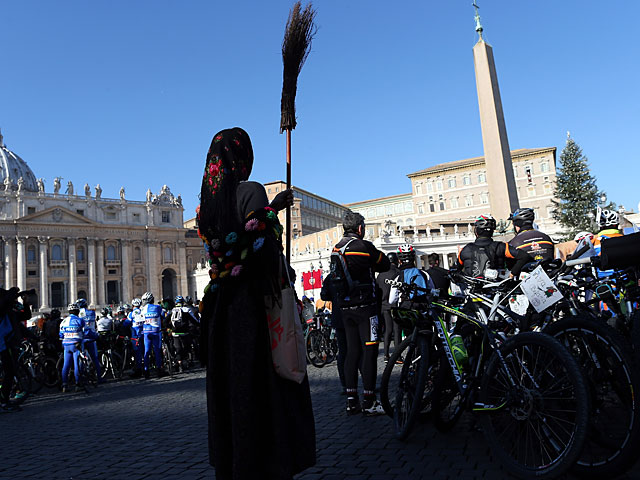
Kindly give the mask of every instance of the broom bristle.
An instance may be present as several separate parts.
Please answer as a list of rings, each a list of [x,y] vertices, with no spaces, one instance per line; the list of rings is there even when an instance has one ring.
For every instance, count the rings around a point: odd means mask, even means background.
[[[317,30],[314,21],[316,13],[310,2],[302,11],[300,0],[294,4],[287,21],[282,47],[283,67],[283,85],[281,101],[281,115],[280,134],[285,130],[292,130],[296,128],[295,101],[298,76],[309,54],[312,40]]]

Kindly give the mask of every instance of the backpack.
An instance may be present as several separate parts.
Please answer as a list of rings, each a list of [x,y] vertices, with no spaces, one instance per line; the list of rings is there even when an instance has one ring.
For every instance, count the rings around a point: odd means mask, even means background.
[[[187,323],[184,317],[184,313],[182,308],[175,308],[172,310],[171,321],[175,330],[179,330],[183,329],[187,327]]]
[[[497,264],[496,259],[499,242],[493,242],[486,246],[479,246],[475,244],[470,244],[469,246],[472,250],[472,258],[473,262],[471,268],[471,272],[467,272],[474,277],[484,277],[486,268],[497,269],[503,268],[503,266]]]
[[[336,295],[336,299],[339,307],[362,305],[375,299],[375,292],[373,282],[369,285],[352,279],[345,258],[345,252],[350,243],[357,239],[352,238],[342,247],[333,251],[330,258],[330,275]]]

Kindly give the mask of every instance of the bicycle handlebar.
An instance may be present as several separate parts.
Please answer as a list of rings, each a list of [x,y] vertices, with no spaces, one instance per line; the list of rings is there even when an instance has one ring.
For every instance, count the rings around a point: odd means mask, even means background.
[[[581,264],[589,264],[593,263],[591,259],[596,258],[598,257],[586,257],[586,258],[571,260],[566,260],[565,265],[569,267]]]

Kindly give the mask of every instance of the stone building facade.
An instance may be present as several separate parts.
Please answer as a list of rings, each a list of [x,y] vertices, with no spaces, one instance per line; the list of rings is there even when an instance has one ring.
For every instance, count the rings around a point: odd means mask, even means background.
[[[2,185],[0,189],[0,247],[3,272],[0,279],[6,288],[17,286],[21,289],[35,289],[38,294],[34,304],[42,310],[66,305],[78,298],[84,298],[98,308],[108,304],[126,303],[150,290],[159,299],[189,292],[186,230],[183,225],[183,210],[181,196],[175,197],[166,185],[155,195],[148,189],[145,201],[126,200],[124,188],[120,189],[120,199],[104,198],[99,184],[92,190],[87,183],[82,193],[76,194],[70,181],[66,193],[61,193],[61,178],[55,178],[53,193],[45,192],[44,181],[36,178],[26,163],[5,146],[0,136],[0,168],[2,172]]]
[[[416,216],[416,226],[438,228],[442,223],[448,230],[454,222],[462,223],[473,222],[478,215],[491,213],[492,209],[484,157],[477,157],[436,165],[408,175],[412,185],[413,199]],[[536,214],[536,222],[542,230],[550,234],[557,233],[560,229],[551,216],[553,194],[556,178],[556,147],[511,150],[512,161],[520,207],[533,208]]]

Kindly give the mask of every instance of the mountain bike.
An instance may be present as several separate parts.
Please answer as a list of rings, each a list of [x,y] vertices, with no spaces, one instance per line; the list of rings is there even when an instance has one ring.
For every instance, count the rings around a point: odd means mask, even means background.
[[[408,298],[413,296],[424,305],[418,309],[396,308],[392,310],[393,319],[409,315],[414,316],[417,330],[431,331],[429,348],[426,335],[421,335],[411,364],[420,363],[432,353],[434,359],[439,357],[439,366],[431,395],[431,408],[435,420],[450,429],[465,409],[475,413],[492,450],[510,472],[522,478],[556,477],[571,467],[580,454],[586,436],[589,413],[588,392],[578,364],[568,351],[555,339],[543,333],[524,332],[509,337],[496,330],[506,327],[496,317],[497,307],[513,285],[507,281],[496,284],[504,291],[496,295],[489,316],[480,310],[477,317],[439,301],[438,297],[418,286],[389,281]],[[422,406],[423,392],[427,369],[423,363],[416,371],[412,382],[409,368],[403,370],[394,410],[394,423],[397,436],[402,437]],[[455,326],[447,323],[447,316],[456,316]],[[451,341],[456,334],[460,336],[462,343]]]
[[[109,374],[114,380],[121,379],[124,369],[123,367],[124,361],[121,355],[115,350],[116,334],[112,333],[102,334],[101,332],[99,345],[102,347],[98,352],[98,356],[101,368],[101,378],[105,380]]]
[[[98,381],[97,374],[94,363],[84,349],[82,345],[79,350],[78,363],[80,371],[80,381],[77,386],[83,387],[87,391],[87,385],[97,387]],[[59,377],[59,384],[62,385],[62,370],[64,363],[64,352],[61,353],[56,365]],[[68,381],[67,385],[71,386],[75,384],[74,366],[73,361],[70,366]]]

